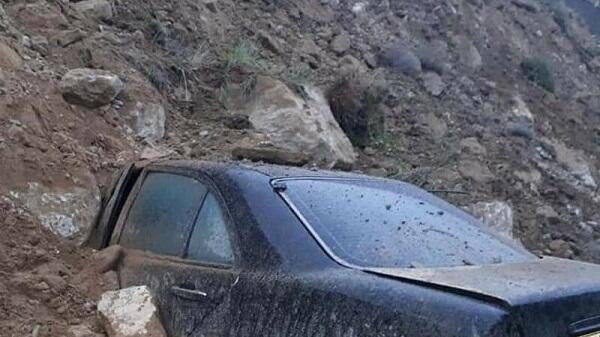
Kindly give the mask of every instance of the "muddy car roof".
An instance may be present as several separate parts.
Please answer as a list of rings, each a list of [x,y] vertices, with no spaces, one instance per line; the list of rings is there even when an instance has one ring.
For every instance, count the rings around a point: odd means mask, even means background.
[[[376,178],[356,173],[352,173],[341,171],[336,171],[317,169],[302,168],[296,167],[244,162],[233,161],[227,162],[216,162],[193,160],[167,160],[165,161],[157,161],[149,162],[150,165],[162,165],[172,167],[177,167],[193,169],[201,169],[211,171],[246,170],[254,171],[262,174],[270,178],[301,177],[331,177],[361,179],[376,179]]]

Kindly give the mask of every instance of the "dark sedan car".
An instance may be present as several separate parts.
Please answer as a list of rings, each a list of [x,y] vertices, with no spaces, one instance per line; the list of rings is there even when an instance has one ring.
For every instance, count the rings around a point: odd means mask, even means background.
[[[515,243],[506,241],[464,212],[417,188],[401,182],[358,175],[271,166],[180,161],[132,164],[124,170],[115,184],[90,243],[95,246],[122,245],[124,253],[118,269],[120,286],[148,285],[157,297],[164,325],[170,336],[230,336],[235,337],[296,336],[350,337],[357,336],[456,337],[510,336],[537,337],[600,336],[600,266],[532,255]]]

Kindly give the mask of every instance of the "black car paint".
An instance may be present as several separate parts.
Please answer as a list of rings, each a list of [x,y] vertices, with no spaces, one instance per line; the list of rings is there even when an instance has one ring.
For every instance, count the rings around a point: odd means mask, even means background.
[[[354,175],[271,167],[249,167],[240,165],[177,161],[150,164],[144,170],[161,170],[194,176],[210,184],[210,188],[217,193],[230,218],[230,229],[236,249],[236,262],[231,266],[206,265],[176,257],[166,257],[127,249],[119,272],[122,286],[146,284],[156,293],[167,330],[171,336],[442,336],[566,337],[569,323],[580,321],[600,312],[597,296],[586,293],[564,299],[527,303],[514,307],[503,301],[453,287],[441,287],[432,282],[423,282],[344,267],[329,258],[270,184],[273,177],[312,175],[358,177]],[[189,298],[174,293],[172,286],[206,292],[206,297]],[[120,230],[138,185],[139,180],[122,208],[116,230]],[[118,234],[113,236],[112,243],[118,243]]]

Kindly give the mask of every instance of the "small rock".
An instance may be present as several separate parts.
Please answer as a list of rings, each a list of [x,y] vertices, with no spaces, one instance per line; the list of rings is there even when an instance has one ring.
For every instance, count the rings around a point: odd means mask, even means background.
[[[382,64],[394,70],[405,74],[406,75],[415,77],[422,73],[422,67],[420,59],[407,47],[403,45],[393,45],[395,46],[388,47],[380,57]]]
[[[556,239],[556,240],[551,241],[548,246],[548,247],[552,252],[554,254],[560,256],[567,256],[569,249],[570,251],[570,247],[569,243],[564,240],[560,239]]]
[[[483,64],[483,60],[481,55],[479,51],[472,41],[468,38],[464,36],[457,36],[454,40],[456,46],[456,50],[459,55],[459,60],[461,64],[472,71],[476,71],[482,68]]]
[[[513,233],[514,217],[512,208],[505,202],[501,201],[493,201],[491,202],[480,202],[467,207],[467,211],[471,213],[477,218],[489,227],[498,233],[511,240],[515,240]]]
[[[60,83],[60,90],[65,100],[70,103],[76,105],[81,105],[90,108],[96,108],[107,105],[124,89],[124,84],[117,76],[107,71],[87,68],[79,68],[68,71],[63,77]]]
[[[83,30],[76,28],[78,29],[68,30],[62,31],[57,34],[51,38],[52,43],[59,46],[64,48],[75,43],[83,40],[87,35]]]
[[[495,180],[495,177],[486,165],[477,161],[471,160],[464,160],[459,163],[458,171],[465,178],[473,180],[476,183],[487,183]]]
[[[106,337],[102,334],[94,332],[88,327],[84,325],[74,325],[69,328],[69,337]]]
[[[20,55],[12,48],[6,44],[0,41],[0,68],[3,68],[5,70],[9,70],[18,68],[22,65],[23,61]]]
[[[340,73],[341,75],[345,75],[365,73],[367,71],[363,63],[351,55],[346,55],[339,61]]]
[[[536,215],[543,217],[543,218],[557,220],[561,217],[559,215],[551,206],[547,205],[543,205],[545,206],[541,206],[536,209]]]
[[[335,36],[331,42],[330,46],[333,51],[338,54],[342,54],[346,52],[351,46],[351,41],[349,37],[346,33],[342,33],[336,36]]]
[[[31,49],[32,49],[38,52],[43,56],[47,56],[49,52],[49,44],[47,39],[43,36],[33,36],[31,39]]]
[[[225,126],[231,129],[241,130],[245,129],[249,129],[252,127],[249,119],[248,115],[237,113],[235,114],[229,115],[224,118],[224,122]]]
[[[145,104],[140,102],[137,102],[135,110],[133,113],[135,120],[134,128],[138,136],[151,143],[157,142],[163,138],[165,134],[165,126],[166,118],[165,111],[162,105],[153,103],[149,103]]]
[[[130,336],[159,337],[166,337],[166,333],[160,319],[156,303],[148,287],[144,286],[132,287],[116,291],[110,291],[103,294],[98,304],[98,312],[104,327],[109,337],[126,337]]]
[[[280,43],[272,36],[268,33],[264,31],[260,31],[258,34],[258,40],[263,47],[268,50],[275,54],[279,55],[282,54],[282,48]]]
[[[461,153],[471,154],[478,155],[485,155],[487,152],[486,148],[481,145],[478,140],[474,137],[470,137],[464,139],[460,141],[460,145]]]
[[[308,164],[310,161],[310,156],[303,153],[294,153],[285,150],[272,147],[244,147],[240,146],[233,149],[232,152],[232,156],[237,160],[241,160],[245,159],[256,162],[262,162],[272,164],[281,165],[302,166]]]
[[[427,91],[432,95],[437,97],[442,94],[445,89],[445,85],[442,80],[440,76],[436,73],[432,72],[426,72],[422,77],[424,85]]]
[[[532,0],[511,0],[511,3],[520,8],[528,11],[534,13],[536,13],[540,11],[540,9],[539,5]]]
[[[83,0],[85,1],[76,2],[72,4],[73,8],[77,11],[89,17],[97,19],[106,20],[112,18],[113,14],[112,7],[111,3],[105,0]]]

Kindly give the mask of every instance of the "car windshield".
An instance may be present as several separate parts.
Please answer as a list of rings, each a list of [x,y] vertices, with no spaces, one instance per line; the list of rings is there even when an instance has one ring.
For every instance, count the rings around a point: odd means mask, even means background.
[[[328,251],[336,257],[350,264],[363,267],[398,268],[425,268],[491,264],[529,260],[534,257],[514,243],[506,241],[467,214],[445,202],[408,184],[373,180],[294,179],[285,181],[284,196],[306,221]]]

